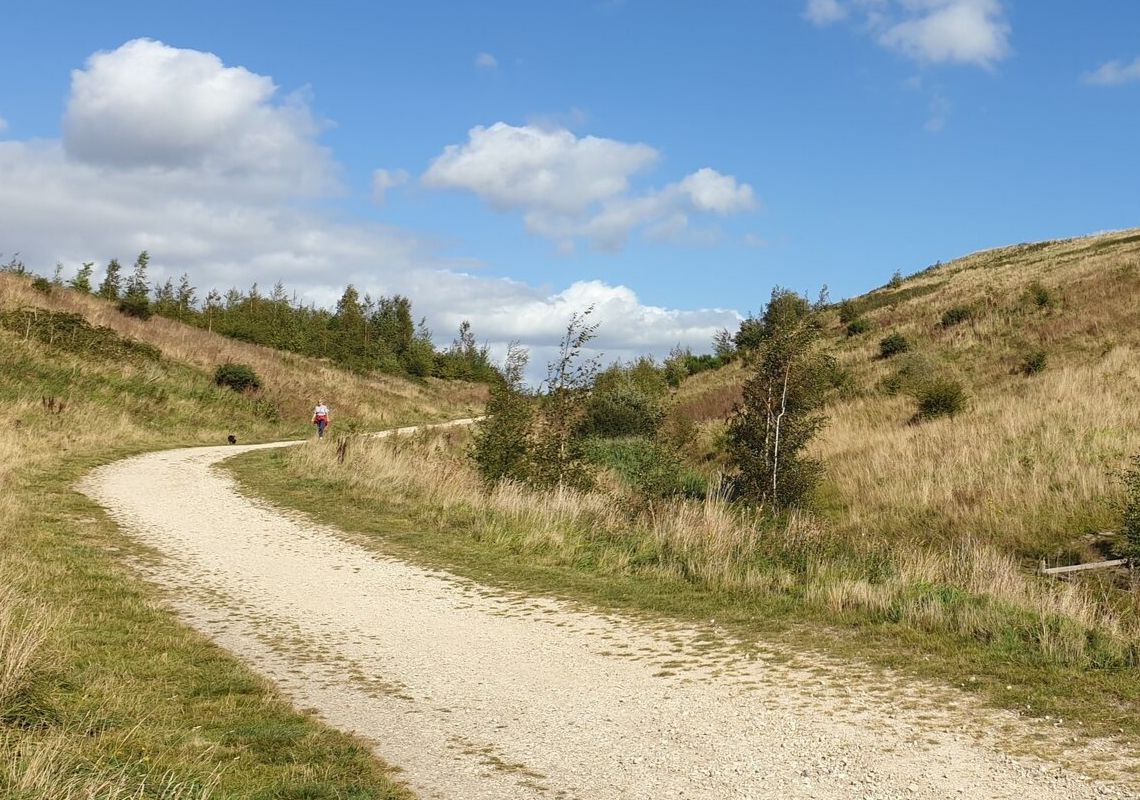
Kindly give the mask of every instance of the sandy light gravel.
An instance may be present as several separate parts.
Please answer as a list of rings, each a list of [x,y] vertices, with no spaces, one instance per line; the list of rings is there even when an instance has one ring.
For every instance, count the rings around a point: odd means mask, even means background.
[[[460,800],[656,798],[816,798],[821,800],[986,798],[1064,799],[1138,796],[1120,784],[1100,783],[1061,763],[1090,763],[1087,743],[1062,749],[1067,738],[1054,727],[974,706],[963,695],[844,664],[809,669],[726,643],[711,621],[706,630],[595,613],[564,602],[502,594],[454,576],[376,555],[300,515],[258,504],[240,495],[232,479],[212,465],[259,445],[183,449],[138,456],[97,469],[79,487],[109,511],[125,531],[161,554],[138,567],[165,589],[170,604],[189,622],[273,680],[299,707],[314,709],[326,722],[365,737],[421,797]],[[1003,753],[1015,744],[1046,738],[1053,760]],[[1091,753],[1103,762],[1111,752]]]

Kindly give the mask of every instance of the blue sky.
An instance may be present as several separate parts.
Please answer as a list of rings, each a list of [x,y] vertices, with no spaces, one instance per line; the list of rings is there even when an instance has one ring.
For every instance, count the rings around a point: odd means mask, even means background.
[[[554,340],[571,310],[595,302],[607,354],[664,353],[677,342],[706,350],[713,331],[762,306],[774,284],[813,294],[826,283],[834,298],[860,293],[888,279],[980,248],[1140,225],[1136,133],[1140,116],[1140,4],[1043,0],[814,0],[702,3],[599,2],[231,3],[21,3],[4,9],[6,41],[0,90],[0,248],[42,269],[150,250],[158,274],[190,272],[199,286],[284,282],[316,302],[328,303],[349,280],[374,293],[405,292],[445,341],[463,317],[498,348],[516,338],[542,351]]]

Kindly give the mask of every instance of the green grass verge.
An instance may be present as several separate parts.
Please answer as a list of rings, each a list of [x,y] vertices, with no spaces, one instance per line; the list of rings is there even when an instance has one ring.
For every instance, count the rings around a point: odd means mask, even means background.
[[[0,720],[0,734],[7,725],[19,730],[25,754],[63,738],[66,742],[45,783],[34,783],[37,793],[73,780],[96,786],[112,775],[132,792],[145,783],[154,787],[138,797],[176,796],[160,785],[179,786],[178,797],[260,798],[278,800],[382,800],[410,797],[364,743],[290,707],[269,684],[163,607],[154,590],[138,581],[123,564],[123,555],[145,556],[147,552],[127,539],[96,505],[68,487],[96,464],[130,454],[126,450],[97,458],[79,458],[16,478],[15,489],[30,501],[4,537],[6,546],[18,546],[21,566],[13,588],[56,613],[42,669],[15,718]],[[0,796],[22,797],[20,782],[0,771]]]
[[[645,571],[608,572],[598,566],[615,563],[608,549],[627,545],[600,537],[583,540],[572,555],[521,551],[497,520],[494,536],[485,536],[486,517],[464,511],[433,509],[396,495],[364,497],[338,481],[290,471],[287,453],[263,450],[224,462],[249,492],[270,502],[308,512],[317,520],[358,535],[353,538],[379,551],[429,566],[442,567],[469,578],[506,589],[583,601],[600,608],[689,621],[714,620],[733,635],[778,651],[780,647],[847,658],[960,688],[994,707],[1017,710],[1026,717],[1064,719],[1066,731],[1115,737],[1131,747],[1140,731],[1140,681],[1134,669],[1079,668],[1050,663],[1027,652],[1018,640],[1035,621],[1011,618],[1009,638],[989,641],[923,630],[853,612],[830,614],[799,601],[795,594],[748,594],[716,590]],[[975,602],[963,595],[961,603]]]

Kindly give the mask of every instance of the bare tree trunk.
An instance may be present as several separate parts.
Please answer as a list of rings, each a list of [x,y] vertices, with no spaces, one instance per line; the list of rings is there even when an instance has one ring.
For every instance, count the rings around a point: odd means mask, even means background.
[[[777,490],[778,466],[780,435],[782,420],[786,412],[788,387],[791,365],[790,361],[785,368],[781,400],[781,409],[775,423],[775,436],[772,457],[772,502],[774,506],[778,503]]]

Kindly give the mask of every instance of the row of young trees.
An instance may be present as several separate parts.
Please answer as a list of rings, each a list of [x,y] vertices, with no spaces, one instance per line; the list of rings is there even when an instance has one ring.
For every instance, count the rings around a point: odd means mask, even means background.
[[[334,310],[301,304],[279,281],[267,294],[255,284],[244,292],[234,288],[224,293],[212,288],[201,302],[188,274],[151,286],[148,275],[149,253],[142,251],[128,274],[117,259],[111,259],[98,286],[93,285],[94,262],[84,262],[66,286],[117,303],[121,312],[144,319],[157,314],[241,340],[319,358],[327,358],[342,367],[360,372],[375,371],[421,377],[429,376],[488,382],[497,378],[486,347],[478,344],[469,322],[463,321],[450,347],[437,351],[425,319],[415,320],[410,299],[401,295],[373,297],[347,285]],[[54,284],[64,285],[57,266]]]

